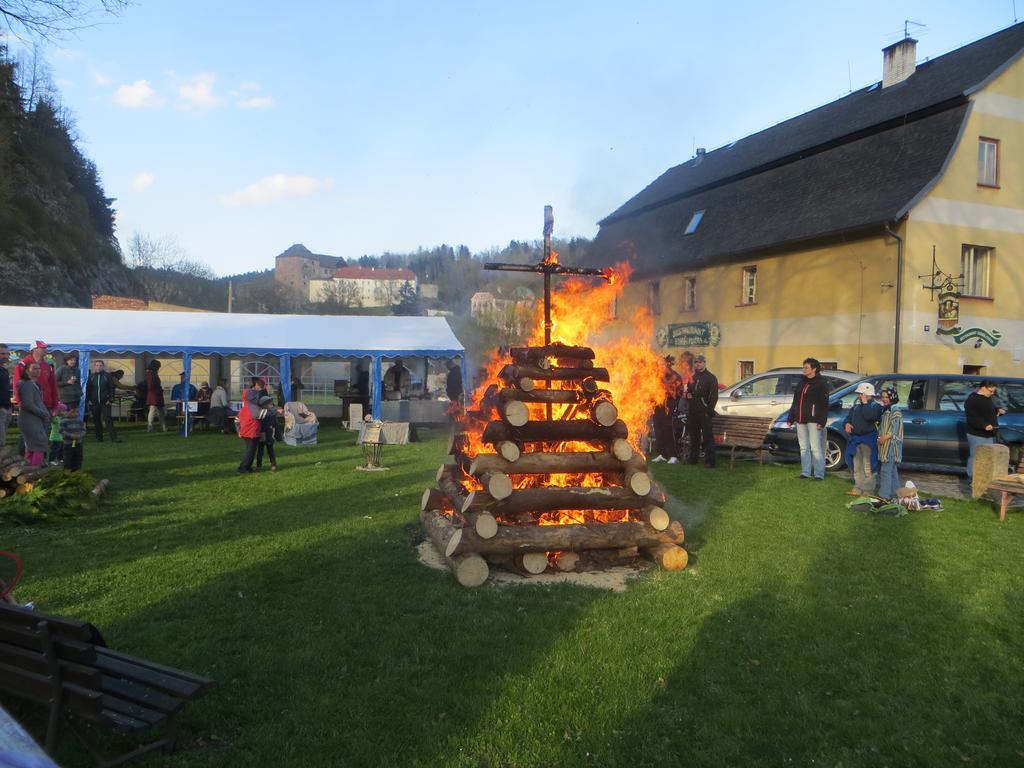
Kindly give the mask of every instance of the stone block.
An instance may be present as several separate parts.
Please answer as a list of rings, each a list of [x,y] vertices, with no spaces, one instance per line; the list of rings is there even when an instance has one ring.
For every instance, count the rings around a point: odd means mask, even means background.
[[[988,485],[994,478],[1007,475],[1009,471],[1009,448],[1005,445],[994,443],[978,446],[975,452],[973,468],[972,487],[972,498],[979,498],[983,496]]]

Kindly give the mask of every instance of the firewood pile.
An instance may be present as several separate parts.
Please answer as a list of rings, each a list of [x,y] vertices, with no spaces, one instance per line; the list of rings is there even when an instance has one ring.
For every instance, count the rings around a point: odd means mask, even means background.
[[[31,491],[35,483],[49,471],[48,466],[33,467],[29,465],[8,446],[0,448],[0,498]]]
[[[547,346],[511,348],[509,363],[499,372],[499,381],[488,386],[477,409],[467,412],[461,424],[455,427],[449,446],[450,461],[438,469],[435,487],[428,488],[422,496],[421,519],[425,531],[462,586],[478,586],[487,580],[491,566],[510,569],[526,575],[552,571],[585,571],[636,563],[641,556],[671,570],[685,568],[688,560],[681,523],[671,521],[663,507],[666,498],[650,477],[645,457],[628,441],[628,431],[603,383],[609,381],[608,369],[595,367],[593,349],[552,343]]]

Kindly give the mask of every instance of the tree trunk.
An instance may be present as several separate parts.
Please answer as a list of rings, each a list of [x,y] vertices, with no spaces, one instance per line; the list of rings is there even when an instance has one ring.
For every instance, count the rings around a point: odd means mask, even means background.
[[[438,482],[438,486],[447,498],[452,508],[457,511],[461,511],[466,500],[466,495],[462,486],[449,476],[444,476]]]
[[[615,422],[612,426],[604,427],[587,420],[580,419],[561,421],[531,421],[521,427],[513,428],[500,421],[491,422],[483,432],[483,441],[495,444],[504,440],[518,440],[524,442],[562,442],[567,441],[610,442],[616,438],[625,438],[628,433],[625,423],[620,420]]]
[[[529,420],[529,410],[524,402],[517,400],[510,400],[502,405],[500,409],[501,416],[506,423],[513,427],[520,427],[526,424]]]
[[[468,587],[474,587],[483,584],[489,575],[489,569],[483,557],[475,553],[453,554],[454,548],[450,544],[454,539],[456,545],[464,533],[452,525],[450,519],[426,509],[420,516],[423,526],[436,549],[445,560],[460,585]]]
[[[451,553],[476,552],[482,554],[494,554],[530,551],[546,552],[561,551],[573,551],[578,552],[597,549],[619,549],[627,546],[652,547],[662,544],[676,544],[683,541],[682,526],[676,521],[664,531],[656,531],[645,523],[638,522],[620,523],[592,523],[585,525],[534,525],[500,526],[496,536],[489,539],[483,539],[467,528],[462,529],[462,535]],[[454,527],[450,519],[445,518],[446,525]]]
[[[616,407],[610,400],[600,399],[595,402],[590,410],[592,420],[602,426],[609,427],[615,424],[618,419],[618,412]]]
[[[426,510],[449,511],[453,509],[452,505],[446,494],[435,488],[427,488],[424,492],[421,501],[421,511]]]
[[[632,456],[626,461],[622,461],[609,451],[596,451],[594,452],[540,452],[524,453],[514,461],[507,461],[497,454],[480,454],[473,459],[469,469],[470,474],[479,476],[481,473],[499,471],[509,475],[527,474],[617,472],[631,470],[644,471],[647,467],[645,458],[638,454]]]

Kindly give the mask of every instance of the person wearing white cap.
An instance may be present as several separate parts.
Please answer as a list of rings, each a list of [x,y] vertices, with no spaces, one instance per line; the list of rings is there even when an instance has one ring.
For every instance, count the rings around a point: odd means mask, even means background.
[[[874,386],[869,382],[861,382],[855,389],[858,399],[851,409],[843,423],[847,438],[846,459],[853,472],[854,487],[847,492],[848,495],[872,495],[875,490],[875,480],[874,473],[878,465],[877,423],[884,412],[884,407],[874,399],[875,395]]]

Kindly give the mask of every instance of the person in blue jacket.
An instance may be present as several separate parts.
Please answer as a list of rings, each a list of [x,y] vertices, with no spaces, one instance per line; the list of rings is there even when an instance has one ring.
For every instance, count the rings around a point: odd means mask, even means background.
[[[884,406],[875,400],[875,388],[870,382],[863,382],[856,387],[858,398],[843,423],[847,438],[846,461],[853,471],[854,486],[846,494],[856,496],[875,494],[875,472],[878,467],[878,423],[884,411]]]

